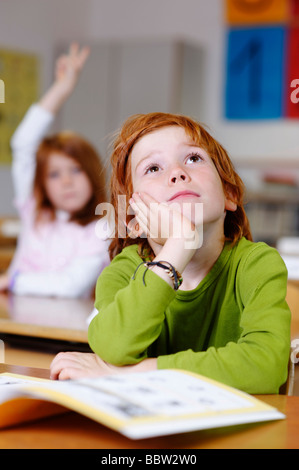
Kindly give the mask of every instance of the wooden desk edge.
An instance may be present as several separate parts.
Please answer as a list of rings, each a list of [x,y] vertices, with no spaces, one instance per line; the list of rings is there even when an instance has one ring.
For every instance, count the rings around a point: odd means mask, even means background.
[[[88,336],[87,331],[77,330],[73,329],[59,328],[55,327],[21,323],[16,323],[12,324],[9,320],[0,319],[0,333],[17,335],[26,336],[31,336],[41,338],[51,339],[55,340],[77,342],[88,343]]]
[[[33,377],[46,379],[50,379],[50,373],[49,369],[38,368],[34,368],[30,367],[13,365],[2,363],[0,363],[0,373],[11,373],[15,374],[28,376]]]

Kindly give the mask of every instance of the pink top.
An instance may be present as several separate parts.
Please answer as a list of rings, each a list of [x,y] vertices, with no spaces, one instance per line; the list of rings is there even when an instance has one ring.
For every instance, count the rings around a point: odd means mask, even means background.
[[[35,154],[38,146],[52,122],[54,117],[38,105],[34,105],[29,110],[13,137],[12,141],[13,159],[12,173],[15,190],[15,204],[18,209],[22,224],[22,228],[16,253],[9,270],[11,277],[11,289],[14,293],[24,295],[38,295],[68,297],[84,297],[89,296],[101,271],[109,262],[108,251],[109,241],[103,238],[103,230],[98,230],[101,226],[101,221],[95,221],[85,226],[69,221],[69,215],[61,211],[56,212],[56,219],[52,222],[34,225],[35,211],[35,202],[32,196],[32,185],[35,169]]]

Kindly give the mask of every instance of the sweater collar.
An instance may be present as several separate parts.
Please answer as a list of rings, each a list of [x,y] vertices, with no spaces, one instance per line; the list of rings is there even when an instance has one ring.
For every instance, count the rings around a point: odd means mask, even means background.
[[[188,297],[189,300],[192,296],[192,292],[196,297],[200,291],[201,292],[207,289],[217,278],[227,263],[231,255],[232,251],[232,247],[230,242],[226,242],[219,256],[209,272],[205,277],[199,284],[195,289],[186,291],[182,290],[178,290],[176,293],[176,297],[181,298]]]

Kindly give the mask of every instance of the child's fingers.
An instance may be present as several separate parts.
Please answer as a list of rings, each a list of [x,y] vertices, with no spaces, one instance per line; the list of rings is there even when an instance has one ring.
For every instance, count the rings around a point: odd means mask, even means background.
[[[165,203],[158,203],[156,200],[146,193],[142,193],[138,194],[133,194],[132,199],[131,205],[136,215],[136,219],[140,224],[144,232],[148,235],[152,237],[161,239],[163,233],[169,233],[168,223],[169,219],[169,206]],[[164,226],[166,222],[166,227]]]
[[[70,45],[68,57],[70,62],[74,68],[75,68],[80,70],[83,66],[90,53],[90,51],[89,47],[83,47],[80,49],[79,45],[74,42]]]
[[[147,218],[135,208],[134,213],[135,211],[135,217],[129,221],[126,225],[129,231],[129,235],[135,237],[133,238],[139,237],[144,233],[148,234],[147,225]]]
[[[135,207],[141,212],[147,216],[148,217],[151,211],[152,212],[157,212],[160,205],[164,203],[160,203],[146,193],[134,193],[132,196],[131,201],[133,201],[136,205]]]
[[[56,380],[71,380],[83,378],[85,376],[83,371],[74,367],[69,366],[67,367],[62,368],[58,375]]]
[[[147,208],[142,205],[141,206],[133,201],[130,204],[135,214],[135,217],[136,219],[144,224],[146,224],[148,219],[148,213]]]
[[[168,205],[166,203],[162,202],[160,203],[156,200],[146,193],[140,193],[137,197],[137,206],[143,214],[145,214],[148,218],[152,216],[153,217],[157,217],[159,214],[168,213],[170,209]]]
[[[79,48],[79,46],[77,42],[72,42],[70,45],[69,52],[69,56],[71,57],[75,57],[77,55]]]
[[[66,368],[66,367],[70,367],[73,363],[74,362],[74,358],[72,357],[72,353],[60,353],[55,356],[50,366],[50,378],[54,380],[58,380],[62,370]]]
[[[53,380],[61,380],[74,379],[83,377],[87,375],[87,368],[85,363],[88,361],[88,355],[82,355],[82,353],[74,352],[64,352],[56,355],[52,362],[50,366],[50,378]]]
[[[135,231],[137,235],[137,236],[141,236],[142,233],[148,234],[149,232],[148,225],[147,221],[145,222],[142,220],[137,216],[136,217],[136,222],[137,220],[138,227],[135,227]]]
[[[139,192],[137,195],[143,202],[149,206],[152,203],[157,203],[158,201],[156,200],[151,196],[147,193],[143,192]]]
[[[65,71],[67,63],[68,57],[65,55],[63,55],[59,57],[56,62],[56,69],[55,71],[58,76],[61,76]]]
[[[87,59],[90,53],[90,49],[88,47],[84,47],[80,52],[80,53],[78,57],[78,64],[81,69]]]
[[[145,203],[137,196],[132,195],[134,196],[130,199],[130,205],[134,212],[136,216],[138,216],[145,224],[148,219],[149,215],[149,209]]]

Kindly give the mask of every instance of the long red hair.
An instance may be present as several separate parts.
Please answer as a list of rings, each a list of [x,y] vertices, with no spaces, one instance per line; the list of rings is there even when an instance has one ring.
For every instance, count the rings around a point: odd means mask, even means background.
[[[152,256],[150,247],[146,238],[133,239],[128,235],[124,238],[119,237],[118,225],[127,221],[119,221],[118,206],[118,195],[127,195],[127,212],[128,214],[129,200],[133,191],[131,173],[131,162],[130,155],[133,147],[137,141],[145,135],[167,126],[178,126],[182,127],[195,144],[203,148],[211,158],[218,172],[222,182],[225,194],[230,196],[237,205],[237,210],[233,212],[228,211],[225,218],[224,227],[225,238],[233,244],[243,237],[252,240],[249,222],[243,206],[244,188],[243,182],[237,173],[226,151],[207,131],[203,125],[186,116],[158,112],[160,113],[139,114],[130,117],[123,125],[114,143],[111,159],[112,171],[110,187],[111,202],[115,210],[115,235],[109,247],[111,259],[119,253],[127,246],[138,243],[141,254],[148,253]]]
[[[92,187],[92,194],[91,198],[84,207],[72,215],[70,220],[75,222],[83,226],[98,218],[95,212],[96,206],[100,203],[106,201],[106,189],[105,172],[99,155],[93,147],[83,138],[77,134],[70,132],[63,132],[44,138],[37,151],[36,158],[36,167],[34,183],[34,195],[36,203],[36,222],[40,222],[46,213],[48,219],[55,220],[55,210],[47,196],[45,188],[45,180],[49,158],[54,152],[71,158],[78,163],[89,179]]]

